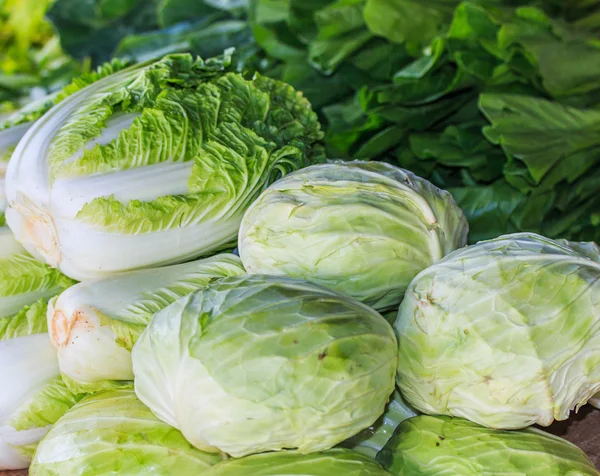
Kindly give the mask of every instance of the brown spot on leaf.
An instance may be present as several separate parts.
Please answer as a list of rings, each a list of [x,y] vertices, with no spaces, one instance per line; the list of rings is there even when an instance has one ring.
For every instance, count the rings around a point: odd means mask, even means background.
[[[327,349],[325,350],[321,353],[320,353],[318,357],[320,361],[321,360],[322,360],[328,355],[327,350]]]
[[[51,328],[52,336],[54,340],[58,345],[63,347],[68,344],[71,328],[71,324],[64,314],[64,313],[59,310],[55,310],[52,317],[51,324]]]
[[[51,328],[52,336],[55,342],[61,347],[65,347],[70,343],[74,343],[71,339],[71,334],[73,329],[77,324],[85,326],[89,329],[94,327],[88,320],[83,311],[77,310],[72,314],[71,319],[67,319],[64,313],[60,310],[56,309],[52,317]]]

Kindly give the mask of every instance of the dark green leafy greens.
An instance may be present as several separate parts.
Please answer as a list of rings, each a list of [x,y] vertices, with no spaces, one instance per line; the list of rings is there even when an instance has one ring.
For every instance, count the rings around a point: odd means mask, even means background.
[[[594,192],[600,183],[600,156],[598,126],[600,99],[600,3],[595,1],[562,2],[474,1],[437,0],[433,1],[345,0],[318,2],[254,0],[251,4],[251,18],[257,43],[276,61],[269,71],[302,89],[324,119],[329,156],[394,162],[451,190],[470,220],[472,242],[506,233],[525,230],[584,240],[600,239],[600,201]]]
[[[254,51],[252,33],[246,19],[246,0],[202,0],[191,2],[184,0],[104,0],[99,2],[95,0],[57,0],[48,15],[61,32],[61,41],[66,50],[78,58],[89,57],[96,63],[110,60],[111,56],[130,57],[140,60],[157,58],[169,53],[187,51],[207,57],[219,54],[228,47],[236,46]]]

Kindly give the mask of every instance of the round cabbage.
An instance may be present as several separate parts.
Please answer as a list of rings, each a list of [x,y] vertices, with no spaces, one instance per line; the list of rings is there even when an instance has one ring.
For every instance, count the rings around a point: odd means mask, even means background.
[[[409,172],[385,163],[356,161],[312,166],[288,175],[265,190],[244,215],[239,235],[240,256],[249,274],[283,275],[310,280],[352,296],[377,309],[389,308],[400,303],[405,290],[414,276],[452,251],[466,244],[468,225],[462,212],[448,192],[439,189],[427,181]]]
[[[104,392],[85,398],[64,415],[49,432],[39,445],[29,471],[29,476],[78,476],[133,475],[196,476],[203,473],[211,466],[225,459],[225,455],[202,452],[187,442],[180,432],[156,418],[149,409],[140,402],[132,389]]]
[[[418,275],[408,289],[394,325],[399,339],[399,358],[397,382],[408,402],[424,413],[460,416],[492,428],[515,429],[538,423],[545,426],[568,417],[571,410],[585,404],[600,388],[600,264],[562,244],[535,234],[523,233],[504,236],[456,251]]]
[[[221,279],[200,291],[180,299],[156,314],[133,348],[133,366],[136,394],[162,420],[181,430],[185,437],[198,448],[208,451],[222,451],[237,457],[265,451],[298,448],[302,454],[326,450],[373,424],[382,413],[394,387],[394,378],[397,361],[397,342],[392,328],[380,314],[353,299],[305,281],[257,275]]]
[[[456,475],[467,476],[596,476],[600,474],[583,451],[574,445],[560,438],[536,429],[527,429],[520,431],[502,431],[485,428],[473,423],[462,419],[443,416],[420,416],[402,422],[393,437],[377,456],[377,460],[394,476],[452,476]]]

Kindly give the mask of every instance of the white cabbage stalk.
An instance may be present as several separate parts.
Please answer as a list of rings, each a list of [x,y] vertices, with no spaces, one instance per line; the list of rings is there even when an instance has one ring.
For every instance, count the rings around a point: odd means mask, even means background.
[[[73,281],[63,275],[57,270],[35,260],[17,243],[7,227],[0,227],[0,390],[0,469],[18,469],[27,467],[36,444],[51,426],[74,402],[77,397],[67,390],[60,377],[56,353],[48,337],[46,319],[47,299],[71,285]]]
[[[3,226],[5,221],[4,215],[7,204],[6,199],[5,185],[6,173],[11,155],[19,141],[30,127],[31,123],[20,124],[20,125],[3,130],[0,130],[0,226]],[[2,253],[2,247],[0,247],[0,253]]]
[[[21,469],[27,467],[37,444],[50,428],[80,397],[68,390],[60,377],[56,352],[49,340],[45,322],[46,300],[41,300],[25,308],[15,316],[0,319],[0,408],[0,470],[11,469]]]
[[[96,70],[77,77],[60,91],[31,102],[13,114],[0,124],[0,318],[10,316],[39,299],[52,297],[75,282],[59,272],[40,262],[27,253],[22,245],[18,243],[10,229],[5,224],[6,199],[5,192],[6,174],[11,157],[19,141],[31,127],[34,121],[50,108],[53,103],[57,103],[99,79],[125,67],[128,64],[118,59],[100,66]]]
[[[23,448],[38,442],[48,430],[48,425],[18,431],[14,426],[13,420],[18,420],[22,401],[35,394],[58,375],[58,367],[55,352],[50,343],[46,333],[20,337],[0,343],[0,357],[2,361],[0,368],[0,381],[4,389],[0,394],[0,469],[19,469],[27,467],[31,458],[30,452]]]
[[[58,271],[33,258],[15,239],[11,231],[5,224],[5,174],[14,148],[36,119],[42,115],[51,105],[101,77],[123,67],[123,63],[117,60],[79,78],[58,93],[31,102],[0,124],[0,204],[0,390],[0,470],[26,468],[38,442],[48,430],[81,396],[69,391],[60,377],[57,357],[47,331],[47,300],[75,282]]]
[[[94,281],[80,283],[68,289],[51,302],[48,308],[48,325],[53,343],[57,350],[60,369],[70,388],[84,390],[88,392],[130,384],[133,377],[131,358],[131,348],[154,314],[179,298],[204,287],[216,279],[229,276],[237,276],[246,274],[239,258],[232,254],[222,254],[205,259],[166,267],[133,271]]]
[[[4,119],[0,124],[0,226],[4,225],[5,221],[4,214],[6,207],[5,178],[10,158],[18,143],[35,121],[54,105],[88,85],[100,79],[124,68],[131,62],[114,59],[110,62],[100,65],[96,70],[78,76],[69,84],[60,90],[31,101],[21,108]]]
[[[118,272],[183,262],[224,249],[235,241],[243,212],[268,184],[279,177],[306,164],[320,149],[312,147],[322,136],[318,122],[307,101],[289,85],[258,76],[248,80],[235,73],[230,54],[206,61],[195,60],[189,55],[173,55],[156,62],[123,70],[96,82],[62,100],[33,125],[17,146],[7,172],[7,222],[28,251],[71,277],[80,280],[106,276]]]

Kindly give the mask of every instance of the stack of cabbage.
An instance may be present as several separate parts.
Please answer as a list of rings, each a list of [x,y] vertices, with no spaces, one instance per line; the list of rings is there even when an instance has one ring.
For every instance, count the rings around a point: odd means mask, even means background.
[[[561,439],[526,426],[566,418],[600,389],[600,265],[592,245],[560,243],[530,234],[506,236],[465,248],[468,224],[450,194],[409,172],[384,163],[324,161],[320,125],[308,102],[287,84],[239,71],[231,51],[207,61],[180,54],[99,75],[62,95],[42,117],[22,129],[6,172],[6,227],[2,228],[0,255],[0,457],[1,469],[30,467],[30,475],[335,475],[361,476],[459,474],[599,475],[583,451]]]

